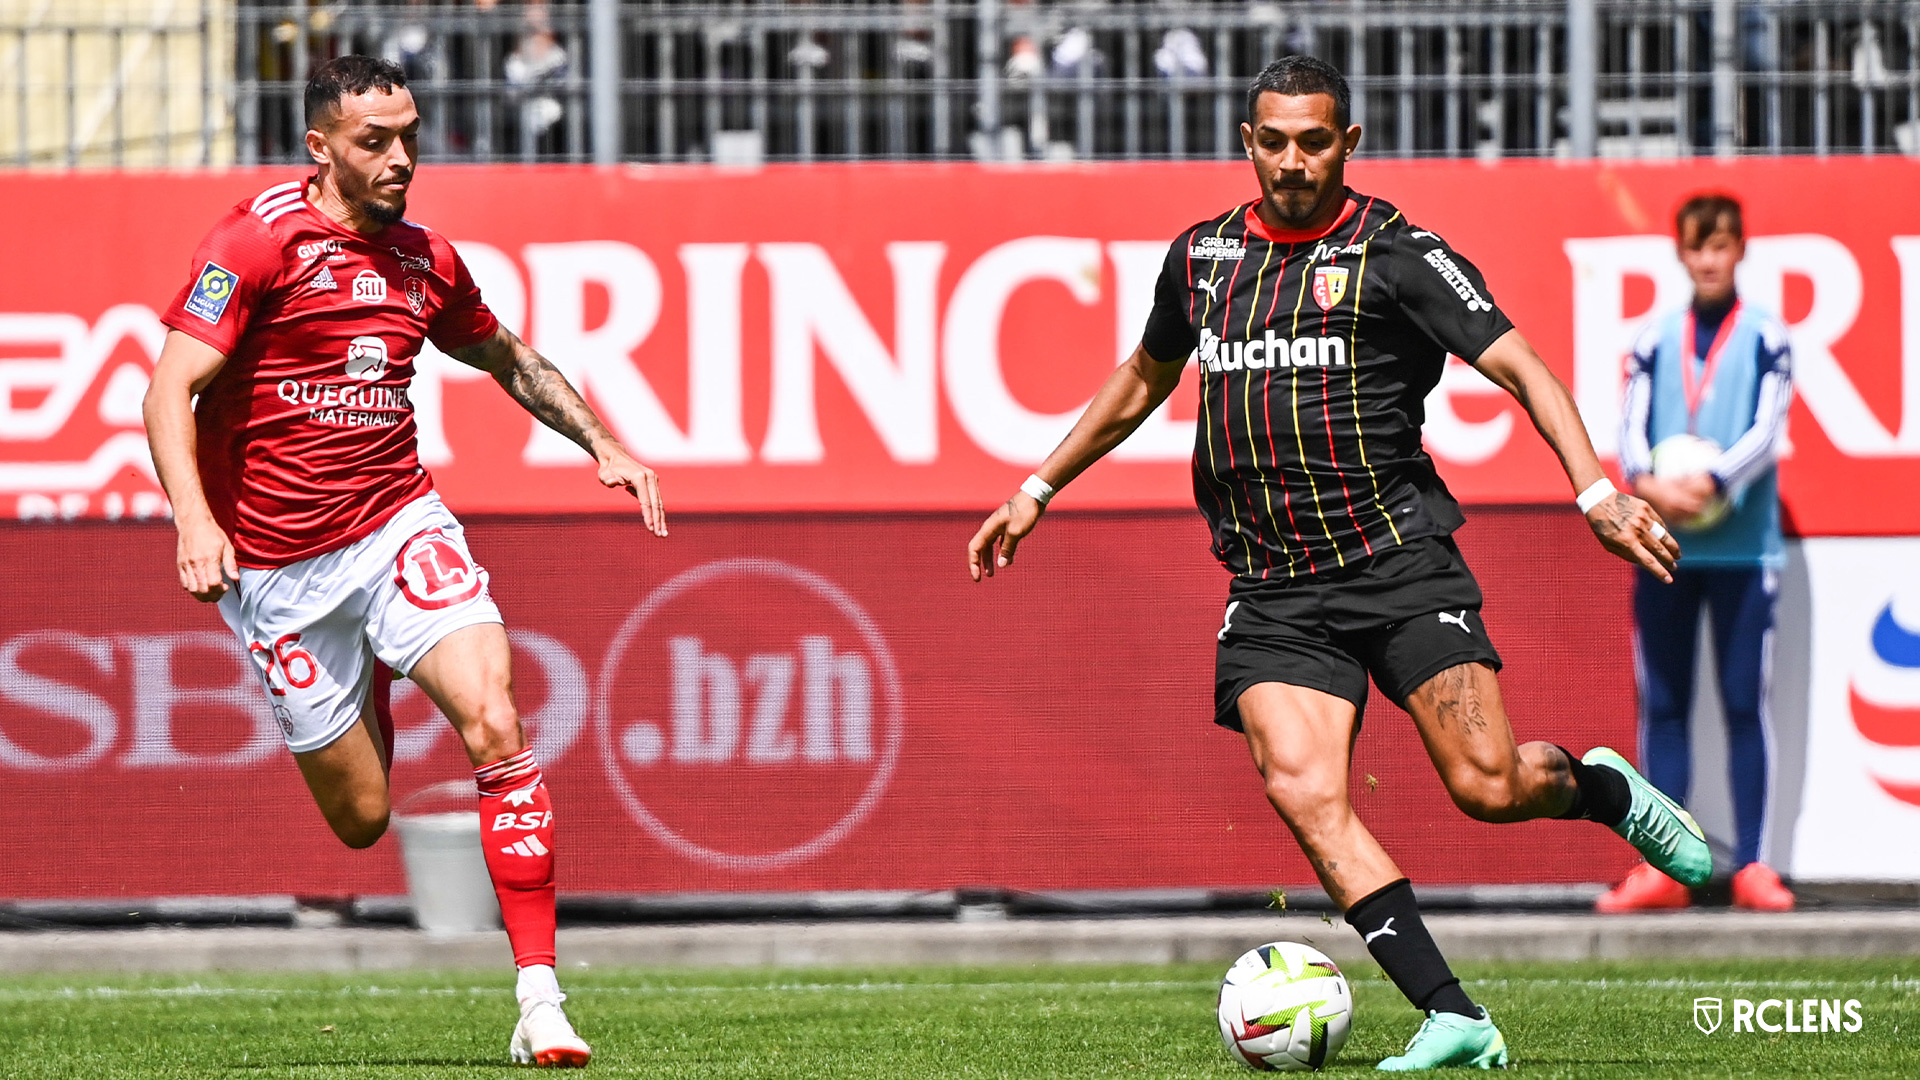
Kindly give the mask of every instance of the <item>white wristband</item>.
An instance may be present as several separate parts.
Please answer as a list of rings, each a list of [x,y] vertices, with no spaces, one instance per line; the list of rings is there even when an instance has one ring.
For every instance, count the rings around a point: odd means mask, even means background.
[[[1047,506],[1055,493],[1055,489],[1036,474],[1032,474],[1020,485],[1020,490],[1030,496],[1043,507]]]
[[[1618,492],[1609,479],[1603,478],[1596,481],[1577,496],[1576,505],[1583,515],[1590,512],[1592,508]]]

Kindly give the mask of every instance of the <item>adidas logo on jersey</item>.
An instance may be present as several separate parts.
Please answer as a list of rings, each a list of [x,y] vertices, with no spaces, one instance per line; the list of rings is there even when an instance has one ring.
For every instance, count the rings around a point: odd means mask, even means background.
[[[337,290],[338,284],[329,267],[323,267],[320,273],[311,280],[311,288],[320,291],[328,291]]]
[[[1347,366],[1346,342],[1340,338],[1323,336],[1288,339],[1277,335],[1269,328],[1262,338],[1241,341],[1224,341],[1210,328],[1201,328],[1198,359],[1208,372],[1215,372],[1294,367],[1322,367]]]
[[[549,849],[541,843],[536,835],[529,835],[511,845],[504,846],[499,849],[502,853],[527,857],[543,856],[549,853]]]

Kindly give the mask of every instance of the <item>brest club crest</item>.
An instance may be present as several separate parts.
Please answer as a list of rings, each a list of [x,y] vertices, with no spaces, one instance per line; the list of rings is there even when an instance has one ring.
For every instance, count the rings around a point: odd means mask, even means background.
[[[1349,280],[1349,268],[1334,266],[1323,266],[1315,268],[1312,281],[1312,296],[1323,311],[1331,310],[1341,302],[1346,293]]]
[[[1697,1028],[1705,1034],[1710,1035],[1716,1032],[1722,1021],[1722,1001],[1718,998],[1701,997],[1694,1000],[1694,1022]]]

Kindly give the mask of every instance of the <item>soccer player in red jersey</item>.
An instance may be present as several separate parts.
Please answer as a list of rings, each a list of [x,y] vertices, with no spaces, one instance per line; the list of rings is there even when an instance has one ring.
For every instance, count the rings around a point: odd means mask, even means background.
[[[657,476],[624,449],[557,369],[496,321],[451,244],[402,216],[417,164],[419,115],[400,67],[374,58],[346,55],[317,67],[306,87],[307,146],[317,169],[239,203],[213,227],[194,255],[191,279],[164,316],[170,329],[146,398],[145,415],[153,458],[176,515],[179,581],[198,600],[216,603],[254,661],[298,767],[332,830],[350,848],[371,846],[388,828],[392,725],[384,704],[394,673],[414,680],[457,728],[475,771],[485,856],[518,968],[519,1019],[509,1048],[513,1061],[549,1066],[585,1066],[592,1052],[567,1021],[555,974],[554,823],[548,792],[524,736],[512,695],[508,639],[480,568],[417,458],[408,383],[425,342],[489,374],[534,417],[575,441],[597,461],[600,483],[637,495],[643,520],[656,536],[667,535]]]

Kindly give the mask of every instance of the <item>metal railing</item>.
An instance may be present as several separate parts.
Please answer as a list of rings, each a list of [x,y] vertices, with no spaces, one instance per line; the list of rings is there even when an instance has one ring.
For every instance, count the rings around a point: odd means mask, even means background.
[[[0,0],[0,166],[56,165],[159,166],[209,164],[232,160],[233,0]]]
[[[1457,0],[1453,2],[1168,0],[702,0],[387,0],[144,0],[149,8],[198,9],[198,23],[170,23],[167,33],[202,34],[202,54],[223,59],[204,81],[204,124],[189,140],[208,161],[275,162],[303,160],[301,87],[312,64],[347,51],[384,55],[406,66],[427,120],[426,151],[441,160],[639,162],[893,159],[1082,160],[1236,156],[1246,81],[1265,61],[1291,51],[1318,54],[1348,73],[1370,155],[1670,157],[1709,153],[1920,153],[1920,0]],[[80,67],[6,61],[110,30],[8,23],[9,0],[0,0],[0,159],[55,164],[137,160],[127,139],[104,139],[86,111],[47,103],[89,96]],[[143,96],[120,93],[102,117],[130,115]]]

